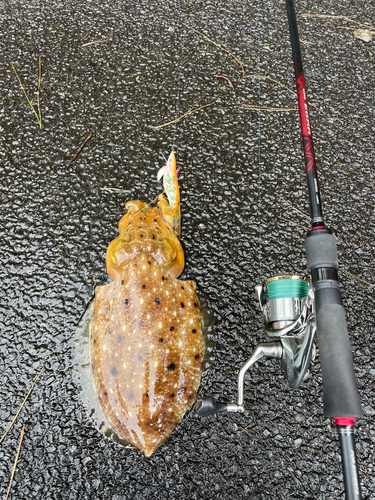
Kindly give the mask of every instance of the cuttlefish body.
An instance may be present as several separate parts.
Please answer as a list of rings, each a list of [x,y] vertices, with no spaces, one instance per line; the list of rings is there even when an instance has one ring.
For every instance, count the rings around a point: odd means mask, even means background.
[[[200,379],[205,351],[205,342],[202,330],[202,319],[194,281],[178,281],[184,266],[183,250],[176,234],[179,230],[179,205],[160,194],[157,207],[152,207],[140,201],[130,201],[126,204],[127,212],[119,222],[119,236],[109,244],[106,256],[107,271],[113,280],[110,284],[96,288],[90,343],[92,371],[95,386],[100,404],[107,420],[115,432],[149,456],[161,445],[181,420],[182,416],[195,400]],[[167,160],[176,171],[174,154]]]

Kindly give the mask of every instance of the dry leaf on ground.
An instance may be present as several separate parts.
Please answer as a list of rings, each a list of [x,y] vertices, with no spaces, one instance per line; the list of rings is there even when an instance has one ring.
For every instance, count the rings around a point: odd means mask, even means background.
[[[367,42],[371,41],[372,37],[372,33],[370,31],[361,29],[360,29],[353,31],[353,35],[357,38],[365,42]]]

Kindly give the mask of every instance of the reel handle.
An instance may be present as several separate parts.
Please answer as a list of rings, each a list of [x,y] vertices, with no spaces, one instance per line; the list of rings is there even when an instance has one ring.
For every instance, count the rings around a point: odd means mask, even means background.
[[[238,379],[238,388],[237,403],[224,403],[217,401],[211,397],[207,397],[197,401],[195,408],[196,413],[201,417],[205,417],[214,415],[218,413],[227,412],[244,412],[244,377],[249,368],[264,357],[267,358],[281,359],[283,352],[281,342],[277,341],[276,342],[262,343],[257,344],[251,356],[242,367]]]

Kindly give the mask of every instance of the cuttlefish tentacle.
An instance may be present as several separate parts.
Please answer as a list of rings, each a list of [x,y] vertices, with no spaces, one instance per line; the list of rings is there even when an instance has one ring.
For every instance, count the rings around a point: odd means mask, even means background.
[[[202,319],[194,282],[177,280],[184,267],[184,257],[181,245],[176,235],[175,208],[162,194],[155,208],[136,200],[126,203],[127,212],[119,222],[119,236],[109,244],[106,257],[107,269],[113,280],[110,284],[96,288],[94,313],[91,328],[91,359],[94,382],[100,403],[107,420],[116,432],[149,456],[160,446],[181,420],[182,416],[195,400],[200,379],[205,349],[205,343],[202,331]]]

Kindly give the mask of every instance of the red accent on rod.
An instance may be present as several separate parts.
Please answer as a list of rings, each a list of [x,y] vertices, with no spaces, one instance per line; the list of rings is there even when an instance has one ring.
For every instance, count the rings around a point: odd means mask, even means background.
[[[315,226],[317,227],[313,227],[312,230],[319,229],[326,229],[325,226]]]
[[[299,109],[300,118],[302,135],[310,137],[312,140],[312,135],[310,118],[305,83],[304,75],[303,72],[297,80],[296,80]]]
[[[336,424],[336,425],[347,426],[353,426],[356,420],[358,420],[357,418],[353,418],[337,417],[333,417],[332,420],[334,420]]]

